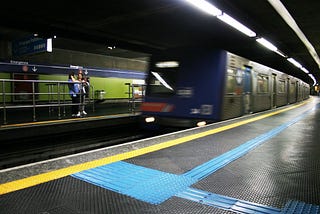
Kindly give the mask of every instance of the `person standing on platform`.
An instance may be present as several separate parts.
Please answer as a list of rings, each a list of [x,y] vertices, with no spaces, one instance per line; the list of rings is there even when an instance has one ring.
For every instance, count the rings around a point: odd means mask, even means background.
[[[85,111],[85,98],[87,93],[86,88],[87,84],[89,84],[86,80],[81,69],[80,69],[78,73],[78,81],[80,82],[79,87],[80,98],[80,102],[79,111],[81,116],[85,116],[88,114]]]
[[[72,71],[69,73],[68,82],[70,82],[68,85],[69,89],[69,93],[71,97],[72,101],[72,117],[80,117],[81,115],[79,109],[80,98],[79,91],[79,82],[75,77],[75,75],[73,71]]]

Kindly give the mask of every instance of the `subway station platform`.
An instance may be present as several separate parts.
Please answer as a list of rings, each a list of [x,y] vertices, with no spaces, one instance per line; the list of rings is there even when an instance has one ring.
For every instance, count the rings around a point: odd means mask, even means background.
[[[23,127],[33,125],[38,125],[45,124],[49,123],[53,121],[56,123],[77,120],[82,118],[95,117],[97,118],[107,116],[119,114],[134,114],[139,113],[139,106],[141,101],[138,103],[133,104],[127,99],[116,99],[112,100],[107,100],[99,102],[97,101],[92,102],[85,105],[85,110],[87,115],[80,117],[72,117],[71,110],[71,106],[56,106],[40,107],[33,109],[32,107],[26,108],[27,107],[15,108],[8,108],[4,113],[4,109],[0,109],[0,128]]]
[[[16,109],[6,112],[6,124],[3,123],[3,112],[0,112],[0,117],[2,124],[0,124],[0,133],[1,137],[0,142],[5,142],[27,138],[58,134],[60,133],[86,129],[90,128],[92,129],[102,127],[107,127],[116,125],[133,123],[133,122],[137,123],[137,118],[140,114],[138,108],[132,109],[132,106],[127,101],[120,101],[116,102],[106,102],[96,103],[93,109],[93,105],[86,105],[87,116],[83,117],[71,117],[70,108],[42,108],[36,109],[35,116],[36,114],[35,120],[33,120],[33,112],[32,108],[26,108]],[[60,112],[61,116],[57,116]]]
[[[320,98],[314,97],[305,102],[276,109],[266,112],[195,128],[106,148],[8,169],[0,170],[0,213],[9,214],[64,214],[149,213],[294,213],[320,213],[320,131]]]

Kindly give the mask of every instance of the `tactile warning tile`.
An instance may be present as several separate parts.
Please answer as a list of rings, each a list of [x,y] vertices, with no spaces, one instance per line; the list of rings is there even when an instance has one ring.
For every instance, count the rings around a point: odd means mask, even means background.
[[[194,201],[211,206],[221,208],[221,209],[233,211],[237,213],[245,213],[274,214],[278,214],[280,213],[280,209],[276,208],[249,202],[233,198],[212,193],[204,191],[191,188],[187,188],[184,192],[178,193],[177,196],[180,197],[193,201]]]
[[[281,213],[286,214],[319,214],[320,212],[320,206],[317,205],[307,204],[303,202],[295,201],[289,201],[284,208]]]
[[[184,190],[189,186],[197,181],[188,176],[176,175],[155,170],[143,167],[120,161],[106,165],[77,173],[72,175],[74,177],[88,182],[135,198],[153,204],[159,204],[171,197],[177,193]]]
[[[235,214],[235,213],[231,211],[225,210],[211,206],[209,206],[196,202],[177,197],[172,197],[163,203],[159,205],[156,206],[160,208],[162,214]]]

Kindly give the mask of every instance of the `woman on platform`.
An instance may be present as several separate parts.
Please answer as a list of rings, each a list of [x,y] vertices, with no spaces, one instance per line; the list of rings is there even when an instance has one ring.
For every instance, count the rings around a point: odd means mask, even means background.
[[[80,98],[79,91],[79,82],[75,77],[75,75],[73,71],[72,70],[69,74],[68,82],[70,82],[68,85],[69,89],[69,93],[71,97],[72,101],[72,117],[80,117],[81,115],[79,109]]]

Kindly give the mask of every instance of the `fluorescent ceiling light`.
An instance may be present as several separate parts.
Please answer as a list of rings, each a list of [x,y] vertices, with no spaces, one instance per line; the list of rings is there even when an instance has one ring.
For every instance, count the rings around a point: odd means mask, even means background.
[[[286,55],[279,50],[274,51],[281,56],[285,58],[288,57]]]
[[[312,74],[308,74],[310,77],[314,82],[313,86],[317,85],[316,84],[316,80]]]
[[[265,47],[275,52],[276,50],[277,52],[278,48],[272,44],[272,43],[267,40],[263,38],[258,38],[260,39],[256,39],[256,41]]]
[[[309,72],[306,68],[302,67],[301,70],[308,74]]]
[[[319,57],[311,43],[308,40],[295,21],[291,15],[285,7],[281,2],[280,0],[268,0],[268,1],[274,8],[285,21],[294,31],[296,34],[305,45],[307,48],[310,54],[318,65],[320,69],[320,61]]]
[[[300,68],[302,68],[302,65],[294,59],[292,58],[287,58],[287,60],[297,67]]]
[[[222,14],[222,11],[210,3],[204,0],[185,0],[190,3],[194,6],[207,13],[211,15],[216,16]]]
[[[256,33],[251,30],[247,27],[236,20],[227,14],[225,13],[221,14],[223,15],[218,15],[217,18],[229,25],[241,32],[250,37],[255,37],[256,35]]]
[[[267,40],[263,38],[260,38],[256,39],[256,41],[265,47],[272,51],[273,51],[283,57],[286,58],[287,56],[279,50],[278,49],[277,47]]]
[[[231,26],[250,37],[255,37],[256,35],[256,33],[251,30],[247,27],[236,20],[230,16],[225,13],[224,13],[219,9],[210,3],[204,0],[185,0],[190,3],[194,6],[207,13],[211,15],[216,16],[222,21]]]

